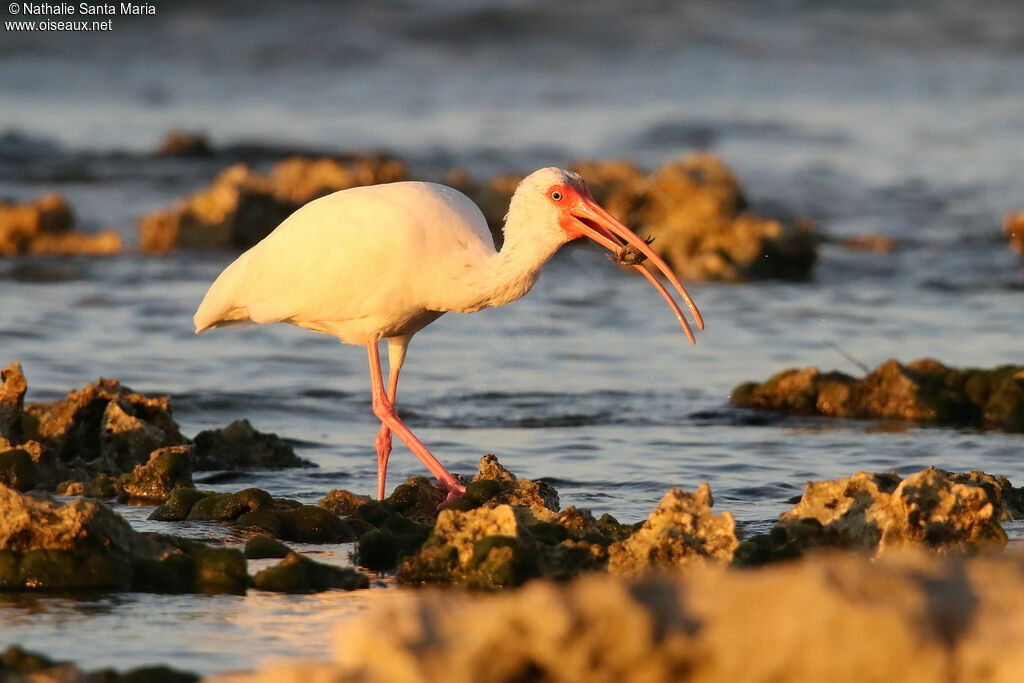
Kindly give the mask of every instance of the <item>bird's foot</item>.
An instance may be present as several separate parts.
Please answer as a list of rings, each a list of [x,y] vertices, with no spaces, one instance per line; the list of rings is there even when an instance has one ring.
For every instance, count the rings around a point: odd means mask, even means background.
[[[447,485],[448,487],[446,498],[442,503],[438,505],[438,510],[442,509],[451,502],[460,498],[466,493],[466,486],[454,480],[452,483]]]

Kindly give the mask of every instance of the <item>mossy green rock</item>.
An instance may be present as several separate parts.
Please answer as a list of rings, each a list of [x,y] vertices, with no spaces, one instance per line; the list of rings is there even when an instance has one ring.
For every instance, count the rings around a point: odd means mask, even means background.
[[[416,553],[431,534],[432,527],[422,524],[396,513],[388,518],[379,528],[363,534],[359,537],[355,557],[360,566],[375,570],[389,570],[395,568],[404,557]]]
[[[170,668],[166,666],[147,666],[120,673],[112,669],[95,670],[87,673],[67,662],[57,662],[41,654],[25,650],[15,645],[10,645],[0,656],[0,680],[23,681],[87,681],[91,683],[194,683],[200,680],[199,675]]]
[[[19,491],[26,491],[32,489],[38,484],[40,479],[35,465],[29,453],[21,449],[16,448],[0,451],[0,483]]]
[[[178,488],[171,491],[166,501],[150,514],[149,519],[159,521],[181,521],[187,519],[194,505],[201,499],[216,495],[212,492],[199,490],[192,488]]]
[[[232,521],[246,513],[269,507],[273,504],[273,497],[263,489],[250,488],[234,493],[218,493],[202,497],[194,503],[188,515],[188,519],[198,520]]]
[[[244,549],[244,554],[247,559],[281,558],[286,557],[291,551],[288,547],[271,536],[261,534],[252,537],[247,542]]]
[[[253,578],[253,586],[260,590],[290,593],[305,593],[318,592],[335,588],[350,590],[369,588],[369,581],[365,575],[351,568],[342,568],[317,562],[293,552],[280,562],[257,573]]]
[[[302,505],[294,508],[263,508],[245,514],[237,518],[236,524],[241,527],[259,530],[282,540],[306,543],[329,543],[355,541],[356,535],[350,526],[328,510],[315,506]]]
[[[292,447],[275,434],[265,434],[254,429],[248,420],[241,419],[233,422],[223,429],[203,431],[194,438],[196,458],[195,465],[197,470],[209,470],[249,468],[267,468],[316,467],[312,463],[296,456]]]
[[[137,466],[130,474],[125,474],[119,484],[122,498],[135,501],[160,503],[164,502],[175,488],[193,488],[192,473],[193,447],[189,445],[162,448],[152,452],[149,460],[146,464]]]

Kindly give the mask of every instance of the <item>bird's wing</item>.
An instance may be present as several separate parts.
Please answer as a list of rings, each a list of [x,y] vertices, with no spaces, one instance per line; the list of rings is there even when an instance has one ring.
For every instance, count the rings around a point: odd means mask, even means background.
[[[197,331],[241,321],[263,323],[283,321],[297,323],[333,322],[404,314],[412,310],[429,308],[447,272],[495,252],[480,210],[464,195],[444,186],[411,182],[354,188],[320,198],[299,209],[266,238],[232,263],[212,285],[194,317]]]

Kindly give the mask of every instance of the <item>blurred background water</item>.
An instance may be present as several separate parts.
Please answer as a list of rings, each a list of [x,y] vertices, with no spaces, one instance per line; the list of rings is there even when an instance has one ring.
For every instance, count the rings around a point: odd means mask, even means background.
[[[736,384],[798,365],[861,372],[835,351],[835,342],[866,365],[931,356],[956,366],[1022,363],[1021,266],[999,231],[1003,213],[1024,206],[1024,5],[1012,2],[598,2],[570,4],[507,0],[428,3],[162,2],[154,16],[116,17],[110,33],[0,33],[0,195],[24,201],[51,189],[65,193],[85,229],[114,227],[133,245],[137,217],[209,183],[221,161],[158,158],[150,152],[169,127],[204,131],[216,146],[244,143],[327,152],[387,150],[408,161],[414,173],[433,178],[458,165],[479,176],[592,158],[623,157],[649,167],[695,150],[715,151],[739,174],[754,210],[811,217],[829,237],[875,232],[899,240],[891,253],[852,252],[826,243],[810,283],[691,284],[708,326],[691,348],[662,301],[644,280],[620,273],[595,249],[569,247],[554,258],[529,296],[502,309],[445,317],[418,334],[410,349],[399,405],[405,420],[452,471],[472,473],[481,454],[494,451],[515,473],[548,479],[569,503],[635,521],[646,517],[666,488],[710,482],[718,510],[731,510],[746,530],[764,530],[808,480],[850,475],[857,470],[982,469],[1024,483],[1020,435],[851,421],[783,420],[729,410],[728,394]],[[101,376],[115,377],[139,392],[172,395],[175,415],[187,435],[242,417],[292,440],[317,470],[247,474],[220,489],[254,486],[313,503],[334,486],[370,493],[376,476],[365,354],[326,337],[283,326],[192,334],[191,316],[209,283],[237,253],[140,256],[130,251],[114,258],[0,260],[0,361],[21,360],[29,381],[29,400],[54,399]],[[161,661],[203,672],[250,666],[264,655],[324,656],[331,622],[373,600],[372,591],[355,595],[214,597],[172,596],[0,597],[0,641],[15,642],[93,667]],[[414,456],[398,445],[391,461],[391,484],[423,471]],[[145,520],[148,508],[120,508],[142,530],[182,531]],[[187,533],[238,544],[221,526],[198,526]],[[343,564],[347,547],[302,548]]]

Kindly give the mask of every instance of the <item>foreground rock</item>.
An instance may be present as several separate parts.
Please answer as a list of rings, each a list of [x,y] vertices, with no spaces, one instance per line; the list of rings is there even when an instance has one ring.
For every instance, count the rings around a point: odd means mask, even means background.
[[[175,537],[135,532],[127,522],[101,503],[80,499],[64,504],[45,498],[28,496],[0,484],[0,590],[34,590],[57,591],[88,589],[176,592],[245,593],[247,582],[245,559],[238,550],[212,547]]]
[[[268,176],[256,173],[243,164],[232,166],[221,173],[210,186],[171,207],[142,217],[139,224],[141,249],[150,252],[162,252],[174,249],[247,248],[260,240],[303,204],[326,194],[356,186],[404,180],[407,172],[401,162],[386,157],[358,157],[347,159],[293,157],[277,164]]]
[[[831,547],[880,554],[912,546],[940,553],[1000,550],[1007,544],[1007,536],[997,520],[1015,518],[1019,513],[1019,491],[1009,488],[1005,492],[985,474],[957,475],[934,468],[929,468],[902,479],[894,473],[882,474],[858,473],[848,478],[808,483],[799,503],[782,515],[769,536],[774,551],[786,557],[811,548]],[[740,555],[752,549],[745,547]]]
[[[858,379],[840,372],[823,373],[816,367],[787,370],[760,384],[752,382],[739,385],[732,391],[731,401],[734,406],[802,415],[815,415],[845,418],[894,419],[936,424],[965,425],[1024,433],[1024,366],[1002,366],[991,369],[962,369],[950,368],[932,359],[920,359],[904,366],[895,360],[886,361],[865,377]]]
[[[749,212],[738,181],[718,157],[707,154],[696,154],[681,160],[668,163],[648,174],[626,160],[575,163],[572,168],[584,177],[595,198],[611,213],[642,237],[653,238],[652,248],[673,267],[682,279],[739,281],[772,278],[799,280],[807,279],[816,260],[818,242],[808,221],[791,222],[761,217]],[[467,191],[481,207],[493,230],[500,225],[519,178],[498,175],[482,188],[468,187]]]
[[[120,237],[113,231],[105,231],[95,234],[85,234],[74,230],[74,216],[65,199],[59,194],[47,194],[31,202],[20,204],[0,200],[0,256],[37,255],[110,254],[119,252],[121,247]]]
[[[144,666],[121,673],[108,669],[97,670],[86,672],[69,662],[57,662],[43,655],[12,645],[0,654],[0,680],[10,683],[144,683],[193,683],[200,680],[200,675],[176,670],[166,666]]]
[[[630,581],[607,575],[589,575],[565,584],[541,581],[498,595],[463,595],[434,591],[398,594],[341,623],[336,632],[333,664],[301,663],[271,667],[259,673],[214,677],[217,683],[314,680],[375,682],[562,681],[614,681],[675,682],[772,681],[779,683],[818,681],[953,681],[965,683],[1017,680],[1024,663],[1024,565],[1019,558],[938,559],[912,554],[871,561],[851,556],[815,557],[754,572],[699,566],[685,572]]]

